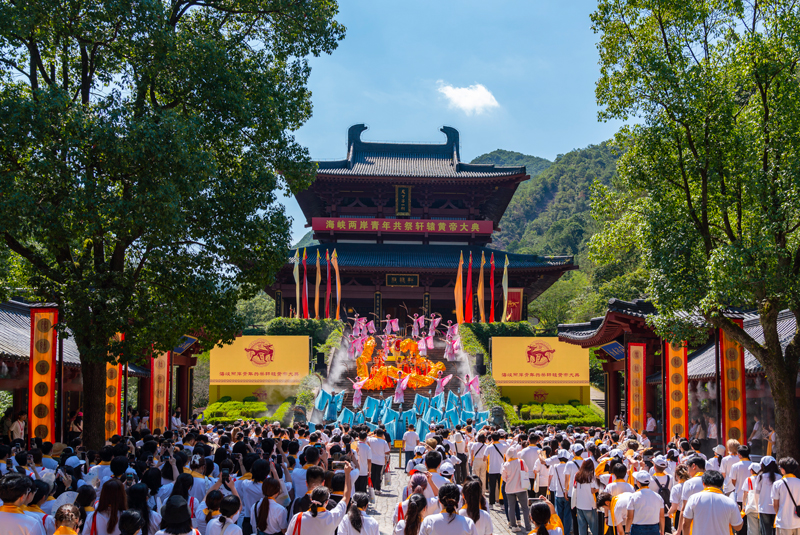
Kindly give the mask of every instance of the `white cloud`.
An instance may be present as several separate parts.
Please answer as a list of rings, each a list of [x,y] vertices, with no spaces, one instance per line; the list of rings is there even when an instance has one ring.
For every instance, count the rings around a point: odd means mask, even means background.
[[[499,104],[490,91],[481,84],[476,84],[466,87],[455,87],[440,80],[438,83],[438,91],[444,95],[448,101],[451,108],[457,108],[463,110],[467,115],[480,114],[493,108],[499,107]]]

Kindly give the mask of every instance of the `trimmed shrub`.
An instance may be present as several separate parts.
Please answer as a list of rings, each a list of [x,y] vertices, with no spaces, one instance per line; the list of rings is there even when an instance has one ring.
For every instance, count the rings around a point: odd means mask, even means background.
[[[243,402],[257,402],[258,400],[258,398],[254,396],[248,396],[242,399]]]

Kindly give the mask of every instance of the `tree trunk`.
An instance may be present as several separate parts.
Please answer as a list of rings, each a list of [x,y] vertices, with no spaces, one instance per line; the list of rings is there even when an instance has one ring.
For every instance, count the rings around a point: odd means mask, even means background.
[[[774,428],[777,435],[777,450],[780,457],[790,456],[796,459],[800,459],[800,425],[798,425],[798,413],[796,403],[797,377],[797,363],[800,358],[800,336],[796,335],[794,339],[787,347],[783,359],[784,364],[783,369],[775,369],[765,368],[770,385],[775,407],[775,424]]]
[[[84,401],[83,408],[84,415],[83,438],[83,445],[88,449],[99,451],[105,445],[105,406],[106,362],[87,361],[81,356],[81,370],[83,382]]]

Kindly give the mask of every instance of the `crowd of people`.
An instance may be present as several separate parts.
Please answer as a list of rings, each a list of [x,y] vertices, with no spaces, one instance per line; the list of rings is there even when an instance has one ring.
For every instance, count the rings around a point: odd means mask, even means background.
[[[437,427],[421,438],[411,425],[402,438],[405,471],[392,470],[390,439],[382,427],[372,432],[365,426],[329,425],[313,430],[303,423],[284,429],[276,422],[269,426],[245,421],[233,426],[191,424],[163,432],[136,426],[129,436],[115,436],[100,450],[87,450],[78,437],[68,444],[35,441],[29,445],[12,434],[0,443],[0,532],[4,535],[129,535],[378,535],[381,529],[371,504],[378,498],[395,501],[391,508],[394,535],[492,535],[502,527],[496,525],[501,514],[511,531],[550,535],[729,535],[800,535],[798,463],[794,458],[763,456],[757,462],[750,459],[750,447],[731,440],[706,459],[698,439],[671,442],[661,452],[644,446],[645,438],[627,430],[620,434],[614,429],[537,427],[533,429],[491,427],[474,430],[469,420],[465,426]],[[383,486],[394,477],[403,477],[401,495],[387,494]]]

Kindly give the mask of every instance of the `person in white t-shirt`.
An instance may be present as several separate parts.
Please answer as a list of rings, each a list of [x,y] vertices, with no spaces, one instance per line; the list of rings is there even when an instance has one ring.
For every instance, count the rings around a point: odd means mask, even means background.
[[[596,508],[596,500],[595,496],[598,490],[594,472],[593,463],[589,462],[584,462],[576,474],[572,486],[572,491],[575,495],[574,501],[577,512],[577,517],[578,531],[579,535],[588,535],[589,529],[592,534],[598,533],[597,523],[598,519]]]
[[[773,484],[782,477],[781,473],[776,460],[771,456],[766,456],[761,458],[761,471],[756,479],[754,491],[758,494],[758,513],[761,530],[764,535],[774,535],[775,511],[772,495]]]
[[[362,430],[359,435],[359,439],[354,446],[356,450],[356,457],[358,464],[359,475],[354,484],[354,490],[357,492],[366,492],[370,471],[370,465],[372,457],[371,449],[367,441],[368,434]]]
[[[744,525],[737,503],[723,494],[722,489],[725,479],[720,472],[711,470],[705,472],[702,476],[703,490],[690,496],[683,511],[683,534],[691,534],[693,522],[698,522],[698,528],[702,528],[703,535],[729,535],[732,529],[737,532]]]
[[[0,510],[0,524],[3,528],[3,535],[45,535],[44,529],[41,522],[23,512],[22,508],[28,505],[34,497],[35,491],[33,480],[21,474],[12,472],[0,477],[0,499],[4,505],[4,510]]]
[[[534,530],[530,534],[541,535],[564,535],[564,533],[558,526],[549,530],[550,520],[552,515],[552,511],[549,504],[543,501],[536,501],[530,508],[529,512],[531,520],[534,526]]]
[[[487,510],[486,500],[483,494],[483,489],[479,481],[473,480],[466,483],[462,489],[462,493],[465,506],[459,510],[459,514],[470,519],[475,523],[476,535],[492,535],[494,531],[493,524],[491,517]]]
[[[423,519],[420,528],[419,535],[476,535],[475,523],[469,518],[458,514],[458,506],[460,498],[460,492],[457,485],[448,483],[439,488],[439,501],[443,509],[441,513],[430,515]]]
[[[607,492],[602,492],[597,495],[596,505],[604,514],[607,528],[612,528],[612,531],[602,530],[606,532],[610,535],[618,534],[623,535],[625,523],[628,515],[627,507],[630,500],[633,496],[633,492],[624,492],[613,496]]]
[[[747,445],[743,445],[738,448],[739,461],[733,464],[728,475],[728,479],[733,486],[735,494],[735,501],[740,505],[740,509],[743,501],[744,487],[747,479],[750,475],[750,466],[752,463],[750,459],[750,449]]]
[[[777,463],[784,478],[775,482],[772,487],[772,494],[773,506],[776,512],[775,525],[778,535],[800,535],[800,518],[796,513],[796,504],[800,505],[800,470],[800,466],[794,458],[784,457]]]
[[[663,498],[649,488],[651,477],[647,471],[639,471],[634,474],[635,486],[636,490],[628,504],[628,517],[625,524],[625,532],[631,535],[664,535],[665,521]]]
[[[337,534],[342,535],[380,535],[379,525],[377,521],[366,513],[367,506],[369,505],[369,496],[365,493],[354,493],[351,504],[349,507],[348,512],[338,527]]]
[[[385,467],[389,460],[390,449],[384,437],[383,429],[379,429],[375,432],[375,436],[368,439],[368,443],[371,451],[371,466],[370,473],[371,479],[375,492],[381,492],[383,474]]]
[[[487,461],[485,456],[485,452],[487,445],[487,439],[485,434],[479,434],[476,439],[476,441],[470,444],[470,454],[472,470],[473,475],[477,477],[481,482],[484,489],[488,489],[487,474]]]
[[[414,456],[415,449],[419,442],[419,437],[415,430],[414,425],[408,425],[407,430],[403,436],[403,450],[405,453],[405,457],[406,465]]]

